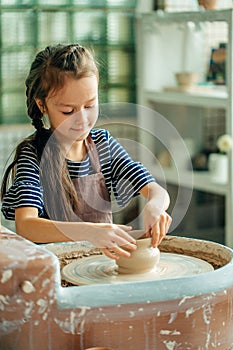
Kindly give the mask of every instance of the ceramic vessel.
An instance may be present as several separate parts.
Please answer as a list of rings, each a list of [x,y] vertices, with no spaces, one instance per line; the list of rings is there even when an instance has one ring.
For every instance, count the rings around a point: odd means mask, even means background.
[[[196,84],[198,80],[198,73],[194,72],[179,72],[175,73],[176,80],[178,85],[181,86],[192,86]]]
[[[199,7],[200,6],[201,6],[208,10],[215,9],[217,4],[217,0],[198,0]]]
[[[210,173],[211,178],[211,182],[216,183],[223,184],[227,183],[228,179],[228,156],[225,154],[215,153],[213,153],[209,155],[208,166]]]
[[[118,273],[122,274],[126,274],[143,273],[148,271],[154,268],[159,261],[160,257],[160,253],[158,248],[153,248],[151,245],[151,237],[147,238],[144,236],[136,240],[136,244],[137,248],[135,251],[131,251],[130,250],[131,254],[130,258],[123,257],[121,256],[116,262],[118,266]],[[138,230],[130,232],[133,237],[142,235],[144,231]]]

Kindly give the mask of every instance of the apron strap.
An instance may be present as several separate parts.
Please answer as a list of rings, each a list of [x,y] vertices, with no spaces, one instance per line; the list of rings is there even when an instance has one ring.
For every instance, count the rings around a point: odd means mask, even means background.
[[[101,166],[100,164],[98,152],[96,146],[93,141],[90,134],[89,134],[87,138],[84,140],[85,144],[92,168],[93,168],[94,172],[98,173],[101,172]]]

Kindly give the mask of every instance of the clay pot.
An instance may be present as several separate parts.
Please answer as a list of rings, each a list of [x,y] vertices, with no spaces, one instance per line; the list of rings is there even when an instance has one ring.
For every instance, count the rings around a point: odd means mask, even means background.
[[[198,79],[198,74],[195,72],[179,72],[175,74],[176,80],[178,85],[181,86],[191,86],[197,83]]]
[[[198,0],[198,4],[206,9],[214,9],[216,8],[217,0]]]
[[[123,257],[121,256],[116,262],[118,266],[118,273],[123,274],[132,274],[143,273],[152,270],[159,261],[160,257],[160,252],[158,248],[153,248],[151,245],[151,237],[147,238],[143,237],[136,240],[137,249],[135,251],[131,251],[130,250],[131,254],[130,258]],[[133,232],[132,231],[132,236],[135,236],[134,233],[139,233],[143,231],[138,230]]]

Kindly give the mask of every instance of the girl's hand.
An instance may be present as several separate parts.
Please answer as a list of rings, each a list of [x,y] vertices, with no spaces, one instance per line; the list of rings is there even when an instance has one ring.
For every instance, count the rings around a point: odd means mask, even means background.
[[[136,250],[136,240],[127,233],[133,228],[128,226],[105,223],[92,223],[88,229],[87,236],[87,240],[97,247],[101,249],[104,254],[110,258],[117,259],[121,256],[130,257],[130,253],[128,250]]]
[[[152,236],[152,245],[153,247],[157,247],[167,233],[171,224],[172,220],[172,219],[168,213],[164,210],[162,210],[156,205],[156,201],[151,200],[150,199],[145,206],[144,211],[144,226],[146,234],[146,237]]]

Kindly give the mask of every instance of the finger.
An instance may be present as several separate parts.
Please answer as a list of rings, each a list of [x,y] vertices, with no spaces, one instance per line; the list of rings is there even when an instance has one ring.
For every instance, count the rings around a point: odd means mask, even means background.
[[[162,243],[161,242],[168,232],[170,226],[172,221],[171,217],[167,214],[166,217],[161,218],[160,225],[160,235],[158,244]]]
[[[166,230],[165,223],[161,223],[160,226],[160,232],[158,236],[157,246],[159,245],[165,236],[166,234]]]
[[[110,258],[115,259],[115,260],[119,259],[119,256],[130,257],[130,252],[116,245],[112,248],[103,248],[102,251],[104,254]]]
[[[154,225],[153,226],[151,231],[152,237],[152,243],[151,241],[152,247],[157,247],[158,243],[159,245],[160,233],[160,223],[158,222]]]
[[[136,239],[135,239],[129,234],[120,228],[119,227],[115,230],[114,235],[114,241],[120,246],[125,245],[130,243],[131,244],[136,244]]]
[[[167,225],[168,217],[166,214],[166,217],[164,216],[161,217],[160,224],[160,232],[159,241],[158,243],[159,245],[167,233]]]
[[[121,245],[117,242],[113,241],[108,244],[108,248],[115,251],[119,248],[123,249],[124,250],[135,250],[137,249],[136,242],[135,243],[135,244],[127,242],[125,244],[121,244]]]
[[[132,230],[132,226],[122,225],[117,225],[118,227],[127,232],[131,231]]]
[[[130,231],[132,230],[125,230],[125,226],[126,227],[128,226],[121,225],[117,225],[116,230],[115,228],[115,232],[118,233],[116,234],[130,242],[135,242],[135,239],[130,235]]]
[[[172,220],[171,216],[168,215],[167,221],[166,224],[166,232],[168,233],[170,227],[172,222]]]
[[[126,257],[130,257],[131,254],[130,253],[128,250],[124,249],[126,247],[121,247],[117,246],[113,248],[116,255]]]
[[[108,257],[112,259],[118,260],[117,259],[120,257],[116,256],[116,255],[113,251],[108,249],[109,248],[103,248],[101,249],[104,254]]]
[[[136,250],[137,248],[137,246],[138,245],[129,243],[121,246],[120,247],[121,249],[126,250]]]
[[[152,233],[151,235],[151,229],[148,229],[146,232],[145,237],[147,238],[151,237]]]

